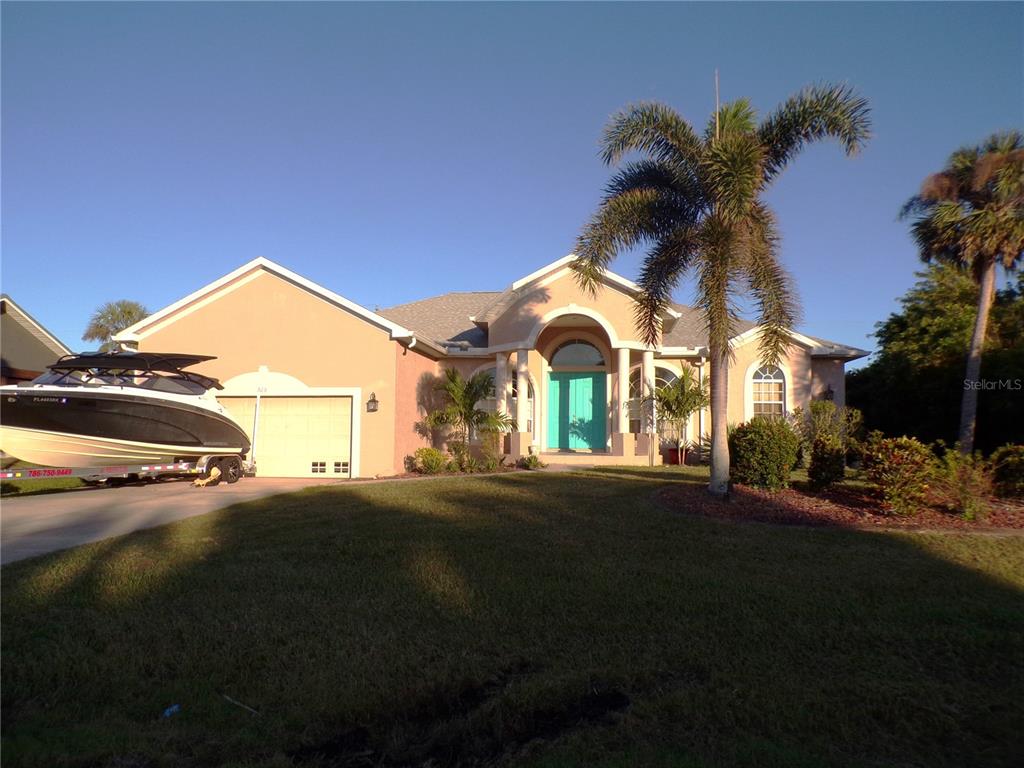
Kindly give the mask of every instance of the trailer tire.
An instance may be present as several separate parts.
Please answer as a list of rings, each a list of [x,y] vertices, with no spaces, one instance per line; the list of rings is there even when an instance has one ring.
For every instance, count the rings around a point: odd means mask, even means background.
[[[234,484],[242,477],[243,469],[240,458],[233,456],[222,459],[220,465],[223,478],[228,484]]]

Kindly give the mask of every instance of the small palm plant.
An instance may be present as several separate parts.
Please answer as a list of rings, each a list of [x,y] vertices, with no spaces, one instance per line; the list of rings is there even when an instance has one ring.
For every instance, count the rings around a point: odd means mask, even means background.
[[[964,391],[962,397],[959,439],[961,453],[969,456],[973,450],[978,398],[977,382],[980,377],[983,348],[995,290],[997,265],[1008,272],[1019,268],[1024,250],[1024,134],[1013,131],[991,136],[980,146],[963,148],[953,153],[944,169],[926,179],[920,192],[905,204],[901,213],[902,218],[913,217],[912,232],[923,260],[952,263],[971,273],[979,286],[978,307],[967,359]]]
[[[127,300],[120,300],[106,303],[97,308],[91,317],[88,325],[83,334],[82,339],[86,341],[101,341],[100,352],[109,352],[117,349],[117,345],[113,340],[113,336],[143,319],[149,314],[146,308],[138,302]]]
[[[429,414],[425,420],[430,427],[448,426],[453,429],[461,446],[467,446],[472,431],[487,432],[509,432],[516,428],[516,421],[504,413],[484,410],[478,407],[479,402],[495,395],[494,381],[489,372],[483,371],[466,380],[457,369],[447,368],[437,387],[447,401],[443,407]]]
[[[653,394],[645,397],[642,401],[645,410],[653,407],[659,424],[667,424],[675,429],[677,436],[677,447],[680,466],[685,465],[686,447],[685,436],[689,421],[693,414],[708,407],[710,400],[707,381],[698,381],[692,368],[684,367],[681,376],[673,382],[657,388]]]

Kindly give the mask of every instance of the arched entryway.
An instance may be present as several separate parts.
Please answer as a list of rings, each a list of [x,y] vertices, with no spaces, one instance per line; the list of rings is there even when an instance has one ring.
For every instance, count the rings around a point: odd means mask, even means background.
[[[604,451],[607,443],[607,381],[608,361],[595,345],[583,339],[570,339],[559,345],[550,358],[548,377],[548,409],[547,442],[550,450]]]

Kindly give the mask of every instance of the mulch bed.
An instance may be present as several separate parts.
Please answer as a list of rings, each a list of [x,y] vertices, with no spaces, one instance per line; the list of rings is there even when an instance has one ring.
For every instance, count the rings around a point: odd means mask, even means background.
[[[710,496],[703,485],[686,483],[671,486],[659,492],[660,501],[671,509],[685,513],[739,521],[752,521],[788,525],[828,526],[867,529],[928,530],[942,529],[971,531],[1024,530],[1024,502],[993,499],[989,511],[981,520],[966,520],[960,515],[935,507],[922,509],[917,515],[904,517],[885,513],[877,497],[871,491],[845,487],[838,487],[819,493],[793,488],[775,492],[734,484],[729,501],[720,501]]]

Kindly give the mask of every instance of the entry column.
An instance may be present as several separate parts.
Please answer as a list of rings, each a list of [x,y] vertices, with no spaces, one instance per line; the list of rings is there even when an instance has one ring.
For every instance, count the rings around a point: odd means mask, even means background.
[[[632,456],[635,452],[635,437],[629,431],[629,414],[628,410],[629,394],[630,349],[621,347],[616,350],[616,395],[612,402],[615,412],[613,419],[612,452],[614,456]]]
[[[496,353],[496,360],[495,385],[495,410],[497,414],[503,415],[508,413],[508,375],[509,355],[506,353]]]
[[[514,459],[528,455],[533,436],[528,429],[530,415],[529,410],[529,397],[528,357],[529,349],[519,349],[516,353],[516,386],[517,390],[516,407],[516,432],[512,433],[511,446],[511,453]]]

